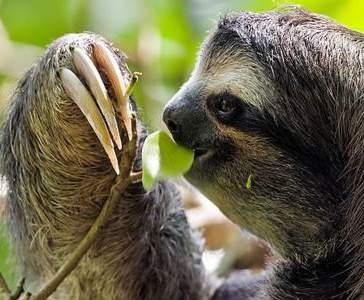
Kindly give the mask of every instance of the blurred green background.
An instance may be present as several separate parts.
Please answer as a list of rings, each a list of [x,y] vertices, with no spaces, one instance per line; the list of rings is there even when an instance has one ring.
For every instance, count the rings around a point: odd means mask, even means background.
[[[136,98],[148,127],[153,128],[160,126],[160,115],[164,104],[187,78],[193,66],[199,45],[208,30],[222,14],[235,10],[248,10],[259,11],[271,9],[284,4],[298,4],[316,12],[325,14],[354,29],[364,32],[364,1],[346,0],[310,0],[290,2],[284,1],[258,0],[119,0],[0,0],[0,114],[4,113],[4,105],[9,97],[16,81],[51,41],[68,32],[94,31],[114,42],[115,46],[125,51],[129,57],[129,64],[132,71],[140,71],[144,74],[136,92]],[[13,285],[14,281],[11,254],[3,225],[0,229],[0,270]],[[3,203],[0,198],[0,214],[4,210]]]

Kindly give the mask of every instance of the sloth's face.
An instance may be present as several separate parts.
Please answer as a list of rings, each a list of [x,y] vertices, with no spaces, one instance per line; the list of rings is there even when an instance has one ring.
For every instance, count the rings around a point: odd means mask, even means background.
[[[332,196],[333,192],[325,175],[325,167],[323,161],[310,150],[316,146],[309,143],[297,128],[295,116],[286,111],[284,101],[293,101],[277,85],[267,68],[258,60],[255,51],[237,34],[219,27],[205,42],[195,69],[190,78],[167,105],[163,117],[165,122],[177,143],[194,150],[195,156],[193,166],[185,177],[220,208],[231,220],[270,242],[282,253],[306,253],[316,248],[317,244],[330,237],[327,233],[331,231],[336,203]]]

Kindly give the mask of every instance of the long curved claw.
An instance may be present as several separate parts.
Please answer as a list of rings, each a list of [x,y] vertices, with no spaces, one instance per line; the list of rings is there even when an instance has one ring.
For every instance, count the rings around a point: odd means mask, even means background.
[[[62,79],[63,86],[67,94],[78,106],[87,119],[96,134],[109,158],[112,165],[116,173],[119,174],[119,167],[117,157],[115,153],[112,140],[106,125],[98,108],[94,100],[86,88],[74,73],[70,70],[66,68],[63,68],[60,73],[61,81]]]
[[[132,135],[131,121],[130,117],[128,105],[127,103],[128,99],[126,92],[127,88],[126,88],[124,80],[118,65],[112,53],[105,45],[100,42],[96,42],[94,46],[94,57],[99,67],[103,69],[110,81],[113,89],[116,95],[118,107],[126,129],[130,141]]]
[[[112,136],[119,150],[122,148],[122,144],[113,106],[108,96],[106,88],[102,80],[100,75],[92,61],[85,51],[79,48],[75,48],[73,55],[74,64],[79,74],[82,75],[91,91],[99,106],[101,111],[104,116]]]

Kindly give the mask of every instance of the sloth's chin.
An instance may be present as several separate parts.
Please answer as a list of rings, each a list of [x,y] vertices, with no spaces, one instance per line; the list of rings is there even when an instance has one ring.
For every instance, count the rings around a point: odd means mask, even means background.
[[[211,177],[215,170],[216,164],[215,158],[216,150],[214,149],[199,149],[194,149],[194,159],[193,163],[191,167],[186,174],[184,174],[185,179],[191,184],[197,188],[202,191],[207,186],[205,185],[210,185],[212,178]]]
[[[201,172],[205,171],[210,168],[209,167],[216,151],[213,149],[200,148],[196,148],[194,151],[194,160],[192,165],[188,173],[190,175],[199,177],[201,176]]]

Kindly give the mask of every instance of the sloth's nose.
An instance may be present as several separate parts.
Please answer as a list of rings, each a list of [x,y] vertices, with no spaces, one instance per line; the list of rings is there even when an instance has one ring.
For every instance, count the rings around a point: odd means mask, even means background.
[[[198,104],[198,98],[195,94],[189,93],[189,94],[178,92],[167,104],[163,113],[163,120],[172,135],[175,142],[192,150],[201,140],[206,140],[214,132],[210,127],[206,114],[202,108]]]
[[[168,105],[165,109],[163,113],[163,120],[166,125],[171,133],[175,139],[177,138],[178,140],[178,136],[181,132],[181,125],[179,120],[178,119],[178,114],[176,110],[173,106]]]

